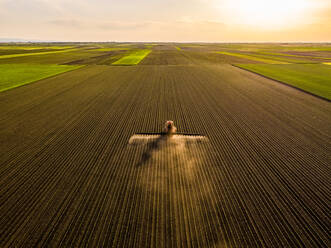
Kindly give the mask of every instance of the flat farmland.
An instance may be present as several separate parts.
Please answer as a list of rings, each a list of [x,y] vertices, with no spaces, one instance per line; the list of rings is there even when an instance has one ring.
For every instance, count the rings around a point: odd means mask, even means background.
[[[0,76],[1,80],[0,85],[0,92],[30,83],[45,78],[56,75],[61,73],[79,68],[79,66],[55,65],[39,65],[13,64],[0,64]]]
[[[112,65],[136,65],[140,63],[144,58],[148,56],[151,51],[152,50],[146,49],[144,50],[140,50],[132,52],[129,54],[112,63]]]
[[[295,86],[301,89],[326,99],[331,100],[331,67],[327,64],[310,64],[274,65],[260,65],[247,64],[243,65],[237,65],[243,68],[269,77],[273,79],[278,80],[282,82],[286,82],[290,85]]]
[[[0,93],[0,247],[240,247],[328,247],[330,221],[331,103],[327,101],[248,71],[233,66],[212,48],[208,52],[179,50],[170,45],[152,46],[152,52],[136,66],[91,65],[30,84]],[[133,134],[162,132],[165,120],[174,120],[178,132],[200,134],[208,137],[208,142],[191,144],[164,142],[156,146],[144,145],[129,145],[129,139]],[[233,58],[237,61],[245,58]],[[19,58],[11,58],[17,62]]]

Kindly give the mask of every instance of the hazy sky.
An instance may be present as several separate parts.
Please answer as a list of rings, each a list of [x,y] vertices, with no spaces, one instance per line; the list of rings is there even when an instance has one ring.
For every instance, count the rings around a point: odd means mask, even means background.
[[[331,0],[0,0],[0,38],[14,38],[71,41],[203,41],[209,42],[250,41],[331,41]]]

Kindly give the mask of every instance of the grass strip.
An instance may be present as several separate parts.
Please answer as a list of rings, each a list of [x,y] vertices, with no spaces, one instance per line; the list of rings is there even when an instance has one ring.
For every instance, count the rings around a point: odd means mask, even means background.
[[[21,57],[30,56],[41,55],[52,54],[59,53],[63,53],[79,50],[78,48],[74,48],[76,49],[71,49],[56,51],[41,52],[35,53],[30,53],[16,54],[4,55],[0,56],[0,59],[5,59],[10,58]]]
[[[53,65],[55,64],[50,65],[20,64],[0,64],[0,92],[1,92],[27,84],[46,78],[82,67],[83,66],[61,65]]]
[[[129,50],[132,48],[119,47],[116,47],[112,48],[102,48],[90,49],[93,51],[103,52],[114,51],[118,51]]]
[[[331,58],[324,57],[312,56],[296,55],[291,54],[279,53],[263,52],[258,52],[259,54],[266,55],[272,55],[276,56],[293,57],[301,58],[312,59],[321,59],[330,60]]]
[[[136,65],[140,63],[146,56],[148,56],[151,51],[152,50],[146,49],[142,49],[144,50],[139,50],[129,54],[116,61],[111,64],[114,65]]]
[[[35,50],[48,49],[52,49],[56,50],[61,49],[66,49],[73,48],[73,46],[6,46],[8,45],[2,46],[0,44],[0,50]]]
[[[310,93],[326,99],[331,100],[331,71],[328,65],[322,64],[295,64],[281,65],[259,64],[237,64],[236,66],[259,74],[278,81],[282,82]]]
[[[248,59],[254,61],[256,61],[268,64],[290,64],[287,62],[279,61],[270,59],[257,57],[252,55],[242,54],[237,53],[223,52],[216,52],[216,53],[230,56],[234,56],[236,57]]]
[[[269,59],[271,60],[284,62],[288,64],[308,64],[319,63],[308,59],[307,57],[305,60],[292,57],[281,56],[275,55],[265,55],[258,53],[252,53],[251,56],[264,59]],[[279,64],[281,63],[276,63]]]

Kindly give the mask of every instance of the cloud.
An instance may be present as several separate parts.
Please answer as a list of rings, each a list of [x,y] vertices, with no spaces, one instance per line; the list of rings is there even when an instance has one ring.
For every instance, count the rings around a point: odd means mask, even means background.
[[[122,22],[116,21],[118,22],[107,22],[98,24],[97,27],[101,29],[112,31],[129,30],[133,30],[145,28],[151,25],[153,23],[149,22]]]
[[[7,37],[30,38],[50,40],[89,40],[148,41],[223,41],[282,41],[295,40],[299,41],[318,40],[331,40],[331,14],[331,4],[329,0],[306,0],[316,4],[316,8],[309,9],[302,22],[294,27],[288,25],[278,29],[270,30],[269,28],[262,30],[257,27],[249,27],[232,22],[226,18],[226,12],[232,13],[226,10],[224,3],[229,0],[129,0],[14,0],[0,0],[0,37]]]
[[[84,28],[86,32],[86,30],[93,30],[116,31],[120,31],[135,30],[145,28],[154,24],[151,22],[131,22],[109,21],[100,21],[96,20],[87,22],[82,20],[72,19],[54,19],[56,20],[51,20],[46,22],[46,25],[50,24],[65,29],[72,29],[77,30],[77,28]]]
[[[55,19],[57,20],[53,20],[46,22],[49,24],[58,26],[63,27],[80,28],[86,26],[86,24],[84,22],[76,20],[70,19]]]
[[[46,16],[55,15],[59,13],[59,9],[54,6],[47,1],[41,0],[28,0],[30,1],[22,0],[1,0],[0,4],[2,11],[3,12],[7,12],[8,16],[11,16],[15,18],[19,18],[22,19],[26,17],[33,18],[33,19],[38,18],[43,18]]]

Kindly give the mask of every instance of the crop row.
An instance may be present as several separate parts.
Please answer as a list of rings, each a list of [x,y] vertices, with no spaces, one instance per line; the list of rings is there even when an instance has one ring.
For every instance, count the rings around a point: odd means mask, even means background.
[[[329,158],[331,111],[329,103],[286,87],[229,65],[217,66],[144,66],[129,67],[91,66],[52,78],[43,83],[28,85],[29,92],[21,88],[0,95],[0,100],[5,103],[1,106],[0,133],[8,141],[0,143],[1,153],[0,182],[0,242],[1,246],[19,246],[112,247],[211,247],[215,246],[236,247],[328,246],[328,201],[330,194],[327,183]],[[149,145],[131,146],[127,143],[134,133],[161,132],[165,120],[173,120],[179,132],[196,133],[207,136],[210,142],[190,145],[165,141],[152,149]],[[24,100],[16,103],[10,100],[18,97]]]

